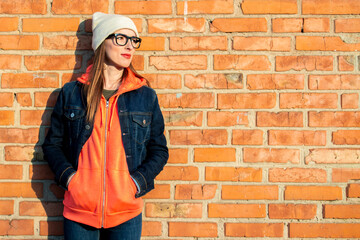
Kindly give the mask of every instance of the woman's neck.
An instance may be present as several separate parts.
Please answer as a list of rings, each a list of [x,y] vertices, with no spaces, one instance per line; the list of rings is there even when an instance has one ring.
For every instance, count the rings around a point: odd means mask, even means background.
[[[115,90],[119,88],[122,78],[124,72],[124,68],[119,69],[114,66],[108,65],[105,64],[104,75],[105,80],[104,81],[104,89],[109,90]]]

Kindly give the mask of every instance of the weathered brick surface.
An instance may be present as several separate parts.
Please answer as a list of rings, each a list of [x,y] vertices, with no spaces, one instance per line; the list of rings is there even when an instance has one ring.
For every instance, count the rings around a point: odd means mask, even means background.
[[[44,160],[41,147],[50,124],[50,117],[61,87],[68,82],[77,80],[92,60],[92,14],[97,11],[128,16],[133,20],[143,41],[133,58],[134,68],[149,81],[152,88],[156,91],[165,123],[164,133],[167,139],[170,157],[163,171],[155,178],[155,189],[144,197],[142,240],[207,239],[307,239],[311,238],[348,239],[360,239],[359,223],[360,175],[360,64],[360,5],[358,0],[110,0],[0,0],[0,226],[0,234],[4,240],[17,239],[63,239],[62,202],[65,191],[54,183],[54,175]]]

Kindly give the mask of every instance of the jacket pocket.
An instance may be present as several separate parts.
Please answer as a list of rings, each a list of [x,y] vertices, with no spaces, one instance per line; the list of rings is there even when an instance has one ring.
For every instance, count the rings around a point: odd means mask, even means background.
[[[64,112],[65,119],[67,128],[67,134],[70,134],[67,136],[70,136],[70,139],[75,139],[79,136],[81,128],[82,128],[84,118],[86,113],[84,109],[78,107],[74,107],[70,106],[71,107],[65,107]]]
[[[131,113],[132,123],[132,128],[133,132],[132,137],[138,144],[142,144],[148,140],[149,140],[150,136],[150,129],[152,116],[151,113],[133,113],[132,115]]]
[[[78,170],[74,176],[71,180],[68,186],[68,191],[65,192],[64,201],[64,205],[70,208],[95,213],[99,212],[100,199],[99,198],[101,189],[100,184],[101,175],[99,170],[82,169],[78,169]]]

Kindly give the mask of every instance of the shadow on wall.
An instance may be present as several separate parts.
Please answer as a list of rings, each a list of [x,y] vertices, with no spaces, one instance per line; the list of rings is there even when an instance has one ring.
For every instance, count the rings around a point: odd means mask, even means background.
[[[50,93],[46,103],[46,107],[41,119],[41,123],[38,136],[39,136],[38,141],[34,147],[32,162],[30,169],[30,173],[31,185],[37,197],[41,201],[43,210],[36,210],[32,211],[34,216],[45,215],[47,216],[47,220],[40,220],[39,228],[40,236],[52,236],[47,239],[62,239],[63,231],[63,219],[62,215],[63,209],[63,204],[62,202],[65,191],[56,184],[54,180],[54,175],[46,162],[44,162],[41,146],[49,129],[52,110],[56,102],[60,89],[60,88]],[[74,50],[76,61],[73,67],[71,74],[66,73],[60,74],[61,79],[60,80],[61,86],[70,81],[74,81],[85,72],[86,68],[92,60],[93,52],[91,46],[91,28],[92,20],[88,19],[80,23],[75,36],[66,36],[62,47],[59,43],[54,44],[55,48],[59,50]],[[41,206],[31,206],[35,209],[40,209]]]

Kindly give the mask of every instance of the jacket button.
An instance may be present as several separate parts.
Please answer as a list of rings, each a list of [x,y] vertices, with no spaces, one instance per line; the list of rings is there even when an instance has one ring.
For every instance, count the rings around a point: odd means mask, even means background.
[[[75,114],[73,112],[72,114],[71,112],[70,117],[73,118]]]
[[[146,124],[146,120],[143,120],[143,124]]]
[[[85,125],[86,130],[89,130],[90,129],[90,125],[86,124],[88,125]]]

